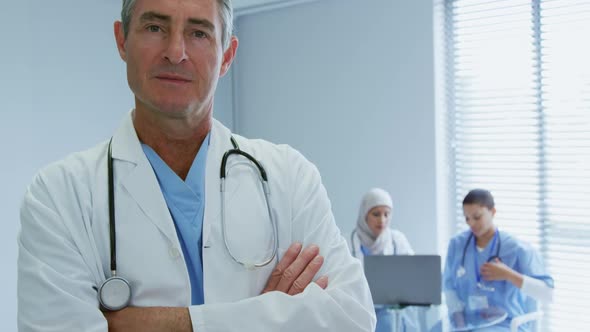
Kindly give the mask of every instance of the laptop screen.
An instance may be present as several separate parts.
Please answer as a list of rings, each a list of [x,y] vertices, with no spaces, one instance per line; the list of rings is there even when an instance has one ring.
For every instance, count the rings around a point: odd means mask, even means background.
[[[397,255],[393,256],[364,256],[364,265],[365,273],[375,305],[376,304],[395,305],[424,305],[441,304],[441,258],[437,255]]]

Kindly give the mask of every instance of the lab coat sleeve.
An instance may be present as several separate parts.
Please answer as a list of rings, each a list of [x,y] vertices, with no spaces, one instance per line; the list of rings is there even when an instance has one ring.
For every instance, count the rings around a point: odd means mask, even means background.
[[[18,298],[18,330],[22,332],[79,331],[108,331],[107,323],[99,308],[96,291],[93,289],[94,279],[74,241],[55,205],[55,200],[63,200],[69,197],[64,190],[62,198],[51,195],[45,182],[41,176],[37,176],[26,193],[21,208],[21,229],[17,240],[19,249],[18,262],[18,284],[17,288]]]
[[[279,292],[272,292],[233,303],[196,306],[189,307],[195,332],[274,331],[290,332],[301,331],[362,331],[371,332],[375,330],[376,320],[371,295],[359,260],[353,258],[349,252],[346,241],[341,235],[335,223],[327,193],[322,183],[317,169],[298,153],[290,149],[287,152],[287,161],[290,168],[289,172],[283,175],[290,178],[290,190],[293,196],[285,198],[291,200],[291,230],[293,241],[303,241],[304,246],[316,243],[320,248],[320,254],[324,256],[324,264],[315,278],[326,274],[329,278],[329,284],[326,291],[313,282],[300,294],[292,296]]]

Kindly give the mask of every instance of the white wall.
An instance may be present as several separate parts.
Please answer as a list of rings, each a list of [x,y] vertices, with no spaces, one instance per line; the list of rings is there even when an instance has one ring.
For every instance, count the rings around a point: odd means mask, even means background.
[[[323,0],[318,2],[242,17],[238,21],[238,35],[241,40],[236,71],[238,101],[235,126],[240,133],[250,137],[261,137],[276,142],[288,143],[301,151],[318,166],[331,199],[337,223],[347,238],[355,224],[360,198],[365,191],[374,186],[382,187],[391,193],[394,201],[393,226],[405,232],[417,252],[434,253],[438,251],[436,214],[433,18],[432,0]]]
[[[234,130],[233,123],[233,106],[233,83],[232,78],[233,72],[231,69],[226,75],[219,80],[218,85],[216,92],[214,108],[214,117],[221,122],[230,129]]]
[[[2,265],[0,276],[0,292],[2,299],[0,303],[0,331],[16,331],[16,244],[15,239],[18,226],[18,217],[16,207],[24,189],[19,185],[29,178],[20,173],[23,168],[30,169],[29,165],[22,162],[28,153],[19,149],[18,141],[27,139],[28,132],[25,127],[17,125],[28,118],[23,112],[29,113],[31,106],[29,82],[31,78],[31,69],[23,63],[31,56],[31,48],[28,42],[31,33],[30,28],[25,22],[27,3],[22,0],[3,5],[11,15],[3,15],[4,24],[8,27],[20,27],[19,37],[13,37],[5,32],[0,35],[0,45],[3,45],[0,54],[0,106],[0,150],[2,154],[0,165],[0,209],[2,215],[0,219],[2,230],[0,234],[0,261]]]
[[[0,173],[3,177],[0,198],[4,231],[0,233],[0,251],[5,272],[0,275],[0,293],[3,299],[0,303],[0,331],[16,331],[16,237],[19,226],[18,209],[23,194],[34,173],[42,166],[69,153],[95,144],[110,134],[123,114],[132,106],[124,78],[124,68],[117,56],[112,38],[112,23],[117,14],[118,4],[93,1],[69,0],[31,1],[11,1],[4,4],[5,18],[14,22],[8,25],[16,33],[4,34],[2,45],[8,46],[1,54],[11,59],[0,63],[10,65],[1,71],[8,79],[2,82],[2,119],[0,126],[2,149],[8,158],[2,160]]]
[[[16,238],[19,227],[19,205],[27,185],[39,168],[72,152],[88,148],[109,137],[133,105],[132,95],[127,86],[124,63],[119,58],[113,36],[112,24],[120,12],[121,1],[85,0],[27,0],[2,3],[6,30],[0,35],[2,48],[0,55],[0,145],[3,157],[0,166],[0,210],[2,214],[2,230],[0,234],[0,257],[3,265],[0,275],[0,331],[7,332],[16,331],[16,263],[17,253]],[[231,127],[231,80],[224,78],[220,84],[225,86],[216,105],[216,116]]]

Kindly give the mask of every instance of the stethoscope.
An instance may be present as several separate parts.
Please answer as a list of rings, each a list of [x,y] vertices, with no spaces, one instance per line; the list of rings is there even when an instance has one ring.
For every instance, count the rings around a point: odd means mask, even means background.
[[[355,234],[358,232],[356,231],[358,230],[354,229],[351,234],[351,241],[352,253],[353,257],[356,257],[356,247],[354,242]],[[393,255],[397,255],[397,247],[395,241],[392,241],[393,245]],[[362,244],[360,244],[361,252],[363,247]],[[366,254],[363,250],[363,254],[366,255]]]
[[[462,277],[466,274],[465,263],[465,259],[467,250],[472,239],[474,242],[474,247],[476,246],[476,242],[475,242],[473,233],[470,234],[464,246],[462,256],[461,264],[457,271],[457,277]],[[492,249],[497,241],[497,245],[495,255],[490,256],[487,260],[488,263],[496,259],[501,260],[499,255],[501,248],[501,237],[497,228],[496,230],[492,244]],[[476,273],[478,286],[481,284],[479,279],[479,275],[477,271],[478,266],[475,266]],[[474,256],[474,260],[476,259]],[[477,265],[477,263],[474,264]]]
[[[115,311],[120,310],[128,306],[131,298],[131,288],[129,282],[124,278],[117,276],[116,257],[116,238],[115,215],[114,188],[113,163],[112,158],[112,137],[109,142],[107,159],[108,169],[109,218],[110,252],[111,260],[110,262],[111,276],[102,283],[98,290],[98,299],[101,306],[105,309],[111,311]]]
[[[221,196],[222,194],[221,205],[221,214],[222,232],[226,249],[233,260],[249,270],[265,266],[272,262],[276,256],[278,249],[278,227],[272,213],[269,199],[270,193],[268,182],[267,173],[263,167],[254,157],[240,149],[236,141],[232,135],[230,138],[233,148],[225,152],[222,158],[220,172]],[[236,258],[229,246],[226,235],[227,231],[225,219],[225,190],[226,168],[227,160],[232,155],[239,155],[244,157],[251,161],[255,165],[259,172],[260,176],[259,178],[263,188],[269,218],[273,232],[274,245],[272,253],[268,258],[257,263],[251,262],[245,262]]]
[[[271,211],[267,173],[261,164],[253,157],[249,154],[241,150],[233,136],[230,138],[233,148],[225,152],[221,160],[220,175],[221,209],[222,234],[225,246],[229,254],[234,261],[239,264],[250,270],[256,268],[265,266],[272,262],[276,256],[278,249],[278,227]],[[271,255],[263,261],[257,263],[251,262],[245,262],[236,258],[231,249],[227,240],[226,234],[227,232],[225,218],[225,190],[226,168],[227,160],[232,155],[239,155],[244,157],[251,161],[258,170],[264,193],[265,200],[269,217],[273,231],[274,247]],[[112,152],[112,137],[109,142],[107,160],[108,171],[109,219],[110,253],[111,259],[110,264],[111,276],[102,283],[98,290],[98,299],[101,307],[109,311],[117,311],[127,307],[130,301],[132,293],[130,283],[124,278],[117,275],[116,248],[116,233],[115,210],[114,183]]]

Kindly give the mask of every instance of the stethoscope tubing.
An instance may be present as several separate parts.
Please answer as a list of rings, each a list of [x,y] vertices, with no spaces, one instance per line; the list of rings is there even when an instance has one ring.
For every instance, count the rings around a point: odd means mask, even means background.
[[[109,223],[110,257],[110,264],[111,276],[104,281],[97,290],[98,299],[102,308],[109,311],[116,311],[127,307],[131,298],[131,287],[128,281],[124,278],[117,276],[116,251],[116,229],[115,210],[114,187],[114,171],[112,153],[112,137],[109,142],[107,158],[108,180],[108,185]]]
[[[229,254],[235,262],[249,269],[266,266],[274,260],[278,251],[278,224],[273,216],[270,204],[270,192],[266,170],[263,167],[256,159],[249,154],[239,149],[239,147],[233,136],[230,139],[234,148],[225,152],[223,156],[220,168],[221,215],[222,231],[225,246]],[[228,158],[233,155],[238,155],[247,158],[258,169],[263,190],[268,213],[273,232],[273,239],[274,245],[272,254],[261,262],[256,263],[244,262],[236,258],[231,249],[227,239],[227,233],[225,215],[225,190],[226,168]],[[116,311],[124,308],[129,304],[131,295],[131,288],[129,282],[124,278],[117,276],[117,267],[116,226],[115,200],[114,181],[114,170],[112,154],[112,137],[108,145],[107,159],[108,179],[109,231],[110,253],[110,264],[111,276],[102,283],[98,289],[98,296],[101,306],[107,310]]]
[[[466,253],[468,249],[469,245],[469,244],[473,239],[475,242],[473,233],[470,233],[470,234],[464,246],[463,250],[461,263],[461,267],[465,267],[465,261]],[[498,238],[498,244],[497,246],[495,255],[489,257],[487,261],[488,262],[489,262],[497,258],[501,260],[500,255],[499,257],[501,246],[501,237],[499,231],[500,230],[496,230],[497,234],[496,235]]]
[[[220,170],[220,182],[221,204],[221,212],[222,234],[224,240],[224,244],[229,254],[234,261],[239,264],[250,270],[268,265],[275,259],[278,251],[278,226],[271,209],[270,202],[270,192],[267,174],[263,166],[252,156],[248,153],[240,149],[233,136],[230,138],[233,148],[225,152],[222,158]],[[273,241],[274,243],[273,250],[270,256],[258,263],[245,262],[237,258],[230,247],[227,235],[227,225],[225,215],[225,189],[226,169],[228,158],[233,155],[242,156],[248,159],[257,169],[259,173],[269,218],[273,232]]]

